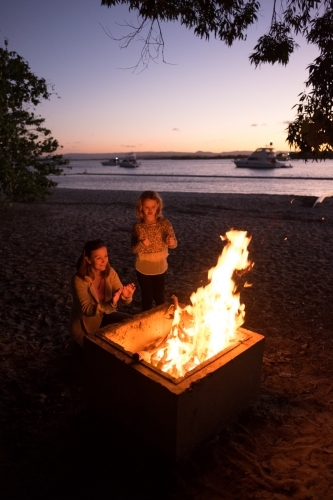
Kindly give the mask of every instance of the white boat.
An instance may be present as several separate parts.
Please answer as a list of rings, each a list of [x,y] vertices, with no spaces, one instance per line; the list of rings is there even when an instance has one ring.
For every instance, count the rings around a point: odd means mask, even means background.
[[[286,161],[280,161],[277,157],[274,151],[274,147],[265,147],[261,148],[257,148],[248,158],[234,160],[236,167],[252,168],[259,169],[287,168],[292,168],[292,165],[287,163]]]
[[[288,153],[281,153],[283,152],[276,154],[276,159],[277,157],[278,161],[289,161],[290,159],[290,154]]]
[[[135,153],[131,153],[127,155],[119,162],[119,167],[130,168],[135,168],[139,167],[140,163],[138,162],[137,161],[136,155]]]
[[[101,161],[102,165],[107,166],[115,166],[119,165],[119,158],[117,157],[113,158],[112,158],[106,161]]]

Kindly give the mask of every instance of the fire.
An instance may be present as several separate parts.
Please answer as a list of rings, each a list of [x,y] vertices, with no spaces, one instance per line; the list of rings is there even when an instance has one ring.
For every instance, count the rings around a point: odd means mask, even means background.
[[[240,303],[240,295],[237,291],[237,286],[233,279],[234,272],[249,269],[253,264],[249,261],[247,248],[251,239],[245,231],[230,230],[222,240],[228,240],[215,267],[210,269],[208,275],[209,283],[204,287],[200,287],[190,296],[191,304],[183,308],[178,304],[178,300],[174,296],[175,306],[174,317],[170,333],[149,355],[150,362],[158,368],[177,378],[185,375],[190,370],[221,351],[236,339],[236,330],[244,323],[245,311],[245,306]]]

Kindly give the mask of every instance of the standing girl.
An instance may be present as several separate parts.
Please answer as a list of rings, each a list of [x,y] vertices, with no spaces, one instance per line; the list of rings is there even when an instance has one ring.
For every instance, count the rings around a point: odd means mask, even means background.
[[[142,299],[142,312],[151,309],[154,300],[156,306],[164,303],[165,277],[168,266],[167,260],[168,254],[168,248],[173,249],[177,247],[177,240],[172,226],[169,220],[162,216],[163,203],[161,197],[154,191],[145,191],[140,196],[137,202],[136,209],[136,217],[140,220],[133,226],[132,233],[131,250],[137,255],[135,265],[137,277],[140,286]]]

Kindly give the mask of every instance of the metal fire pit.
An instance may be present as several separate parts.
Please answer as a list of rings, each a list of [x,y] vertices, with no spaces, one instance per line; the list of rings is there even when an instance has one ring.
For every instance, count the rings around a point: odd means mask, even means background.
[[[138,359],[137,353],[158,339],[164,337],[170,330],[172,322],[170,304],[166,303],[119,324],[111,325],[85,337],[83,347],[86,381],[87,408],[97,414],[119,423],[142,443],[149,442],[149,446],[173,460],[177,460],[186,456],[210,437],[222,430],[232,418],[256,400],[259,394],[264,345],[264,336],[241,328],[237,329],[237,339],[226,349],[188,373],[180,379],[176,379],[145,362]]]

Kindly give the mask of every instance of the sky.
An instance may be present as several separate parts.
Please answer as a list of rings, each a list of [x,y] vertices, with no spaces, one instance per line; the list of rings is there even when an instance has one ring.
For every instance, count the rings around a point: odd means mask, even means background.
[[[54,86],[55,95],[37,107],[37,111],[45,120],[45,125],[62,146],[61,153],[110,153],[160,151],[188,152],[207,151],[215,153],[250,150],[269,145],[271,140],[276,151],[288,151],[286,126],[295,118],[294,105],[298,103],[298,94],[304,90],[308,74],[307,67],[317,55],[316,47],[307,44],[304,38],[298,40],[300,47],[292,56],[289,65],[263,65],[256,69],[248,60],[259,37],[268,31],[273,0],[263,0],[259,23],[249,29],[246,42],[237,42],[230,48],[218,40],[203,41],[178,23],[164,23],[162,29],[165,45],[164,58],[149,64],[148,68],[131,69],[139,62],[142,46],[137,40],[124,49],[107,35],[108,30],[117,38],[128,32],[124,24],[137,18],[125,5],[109,8],[100,5],[100,0],[0,0],[0,41],[2,48],[5,37],[9,42],[9,50],[16,52],[28,62],[32,72]]]

